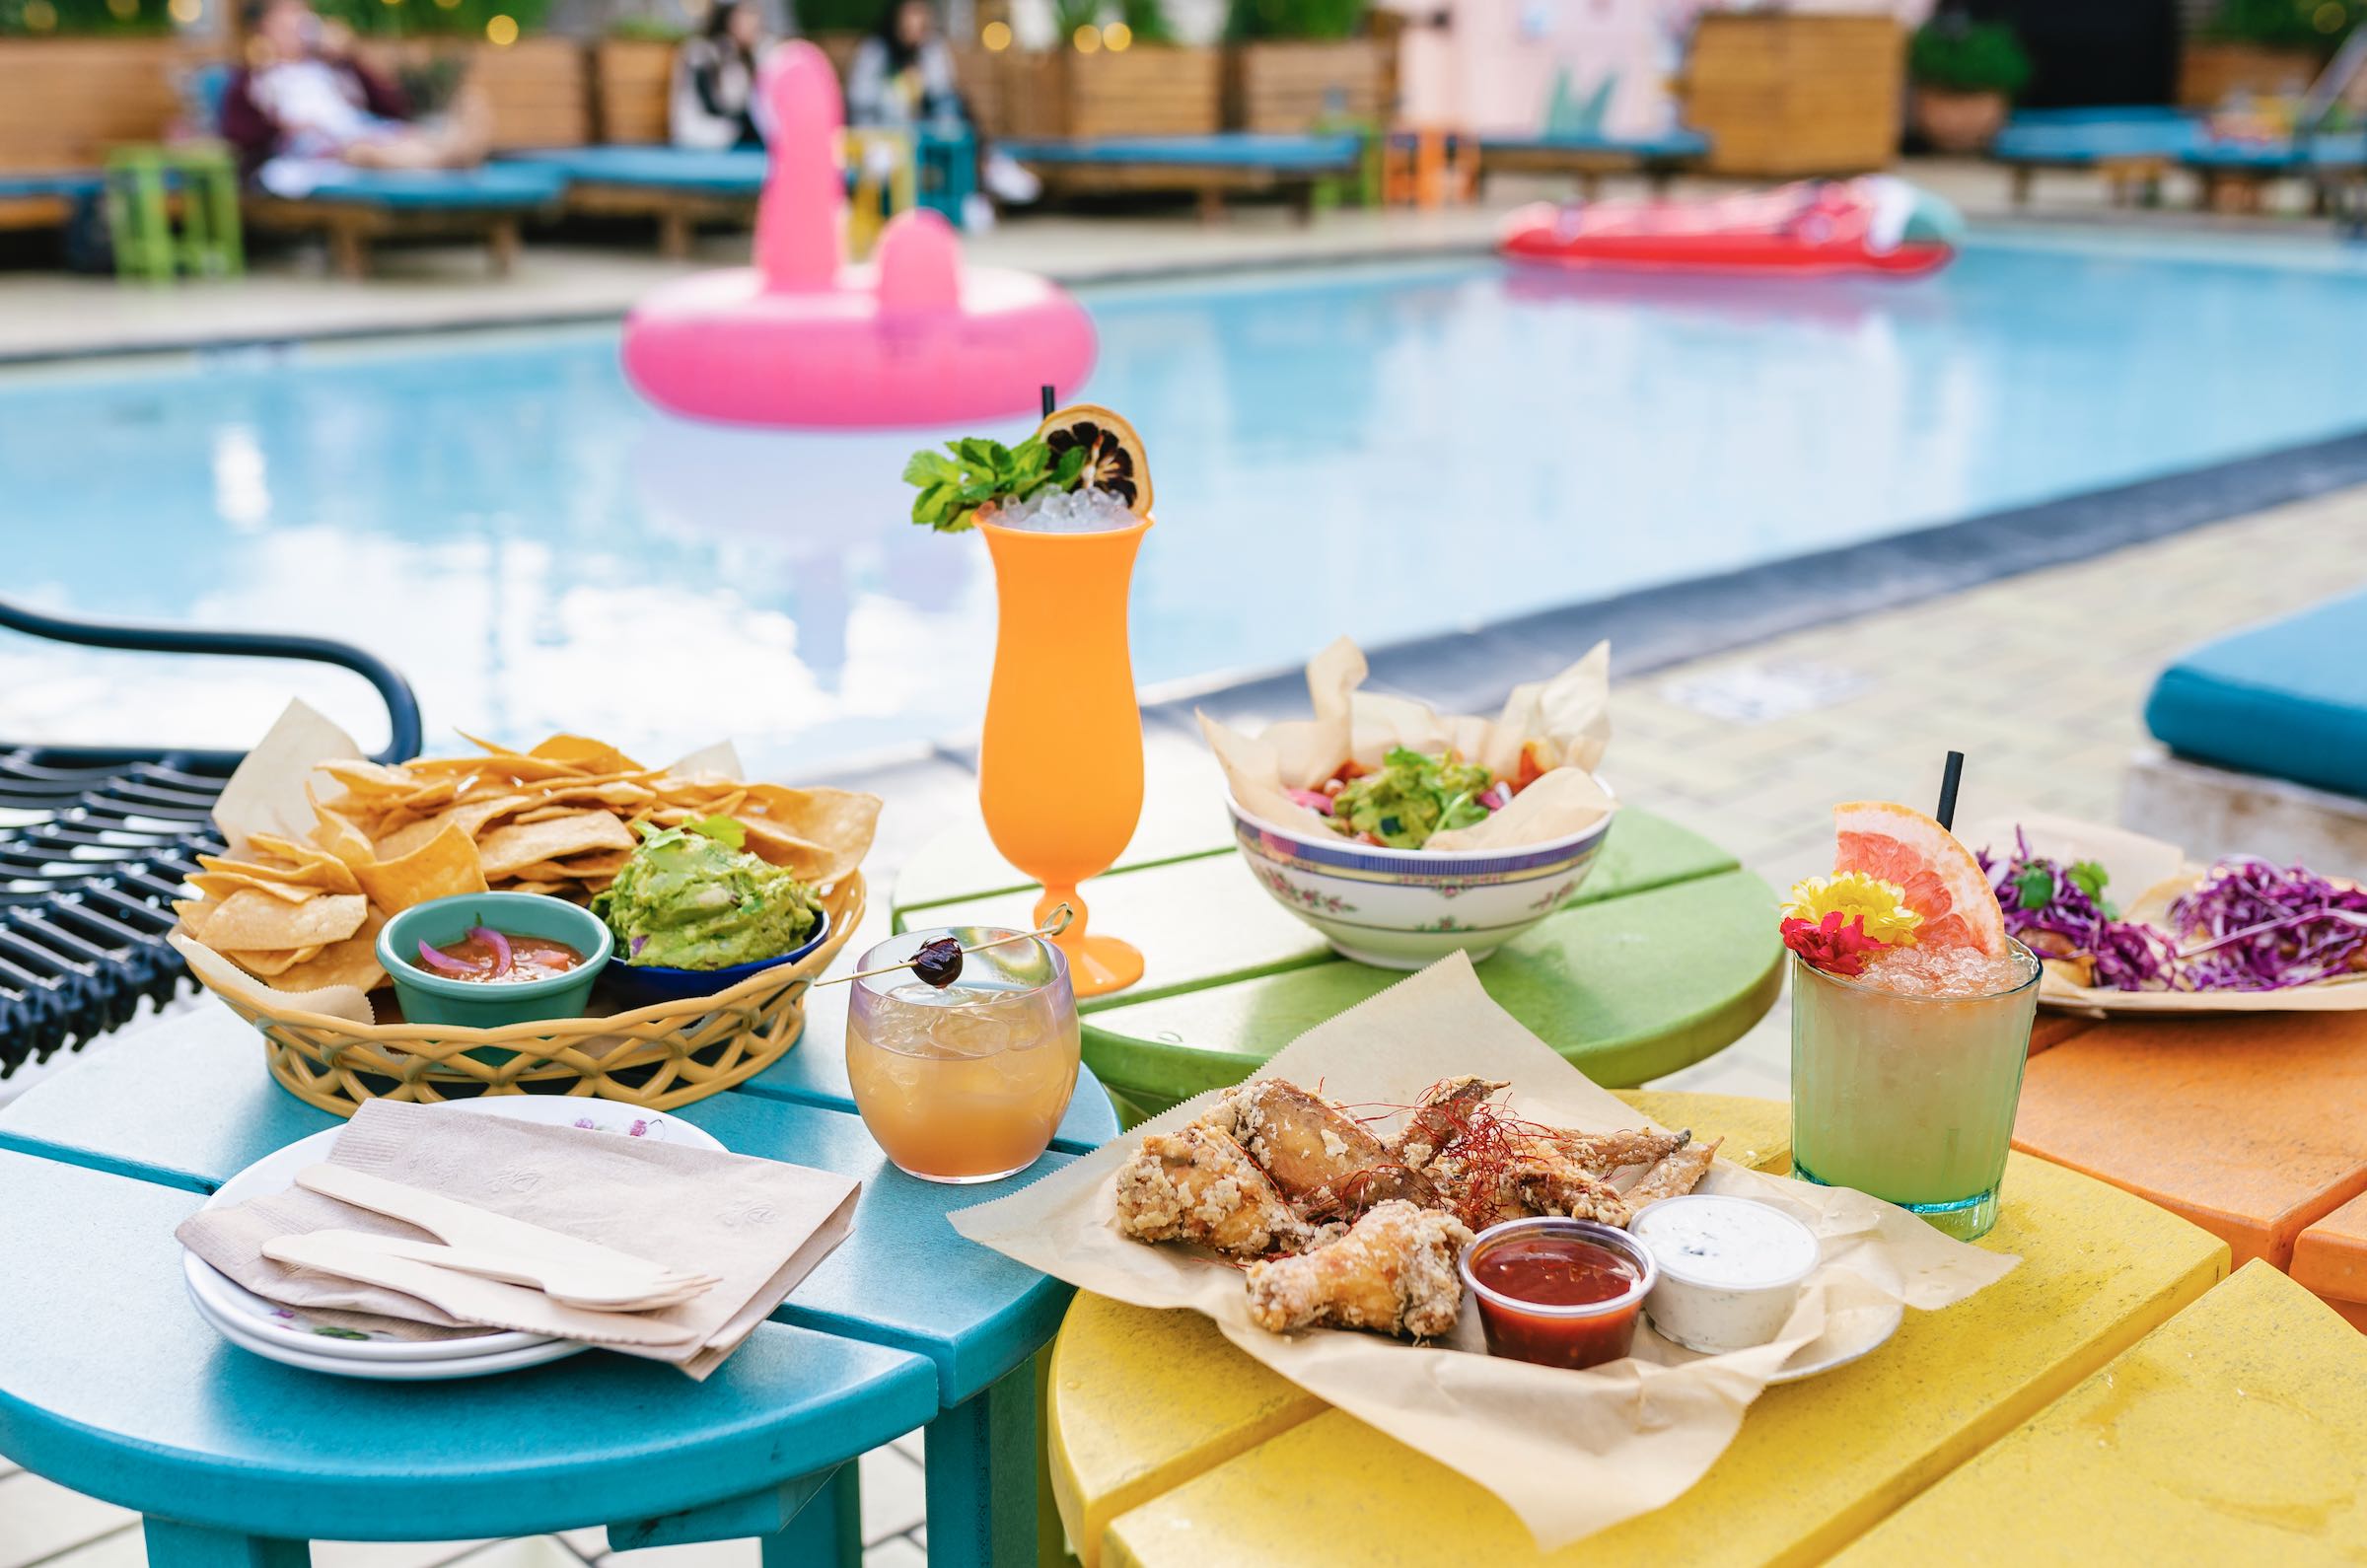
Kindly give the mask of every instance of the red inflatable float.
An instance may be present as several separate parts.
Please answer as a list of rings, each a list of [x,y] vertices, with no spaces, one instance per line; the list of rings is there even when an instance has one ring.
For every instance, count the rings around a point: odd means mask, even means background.
[[[1807,181],[1760,192],[1704,199],[1534,204],[1508,216],[1498,249],[1509,259],[1578,267],[1801,276],[1845,273],[1916,275],[1933,272],[1953,258],[1963,223],[1949,205],[1901,180],[1876,175],[1846,181]]]

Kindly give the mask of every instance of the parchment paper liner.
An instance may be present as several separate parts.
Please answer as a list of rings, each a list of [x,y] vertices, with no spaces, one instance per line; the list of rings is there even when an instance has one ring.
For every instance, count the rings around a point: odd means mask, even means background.
[[[1434,834],[1424,847],[1443,851],[1518,848],[1584,832],[1613,809],[1613,799],[1592,774],[1609,744],[1609,645],[1605,641],[1559,675],[1515,688],[1495,719],[1441,714],[1413,699],[1359,690],[1369,667],[1355,643],[1342,637],[1320,653],[1306,668],[1314,718],[1274,723],[1256,737],[1246,736],[1201,712],[1195,716],[1239,805],[1273,826],[1322,838],[1334,836],[1327,819],[1290,799],[1288,789],[1316,789],[1349,759],[1377,768],[1386,752],[1399,745],[1433,755],[1447,749],[1485,765],[1499,778],[1517,777],[1525,747],[1545,771],[1504,807],[1479,823]]]
[[[2019,1259],[1953,1241],[1904,1211],[1850,1190],[1824,1188],[1717,1163],[1700,1188],[1770,1201],[1807,1222],[1821,1237],[1825,1256],[1781,1337],[1766,1347],[1719,1356],[1696,1356],[1639,1331],[1636,1356],[1584,1373],[1470,1354],[1483,1343],[1469,1300],[1452,1349],[1330,1329],[1277,1337],[1251,1324],[1241,1273],[1197,1250],[1124,1240],[1113,1228],[1113,1176],[1147,1131],[1173,1130],[1203,1113],[1215,1090],[1177,1106],[1085,1159],[1014,1195],[952,1215],[961,1234],[1082,1288],[1147,1308],[1190,1308],[1212,1319],[1230,1341],[1277,1373],[1495,1493],[1548,1550],[1669,1502],[1696,1482],[1736,1435],[1748,1405],[1796,1352],[1804,1364],[1822,1354],[1829,1318],[1894,1303],[1930,1311],[1959,1301],[2009,1272]],[[1310,1032],[1273,1057],[1265,1069],[1349,1104],[1409,1105],[1427,1085],[1461,1072],[1510,1080],[1518,1113],[1584,1131],[1638,1127],[1645,1119],[1570,1066],[1485,995],[1466,956],[1456,954]]]

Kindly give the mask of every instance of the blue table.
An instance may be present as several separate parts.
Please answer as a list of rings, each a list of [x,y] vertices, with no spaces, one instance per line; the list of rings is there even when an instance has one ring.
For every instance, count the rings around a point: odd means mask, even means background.
[[[906,1431],[926,1428],[929,1560],[953,1568],[1038,1562],[1051,1516],[1039,1510],[1038,1355],[1056,1329],[1071,1290],[958,1237],[944,1216],[999,1189],[942,1186],[909,1178],[888,1164],[854,1115],[843,1073],[843,988],[817,997],[805,1039],[770,1071],[739,1089],[675,1112],[739,1151],[856,1175],[864,1182],[853,1233],[707,1383],[648,1362],[598,1353],[484,1381],[414,1385],[334,1380],[267,1363],[222,1342],[185,1302],[174,1228],[226,1178],[272,1149],[336,1123],[271,1084],[254,1034],[215,1004],[142,1029],[0,1112],[0,1249],[10,1260],[0,1298],[0,1453],[60,1483],[142,1513],[155,1568],[296,1568],[313,1538],[410,1540],[535,1533],[605,1523],[614,1549],[756,1535],[772,1568],[858,1561],[857,1456]],[[1053,1149],[1012,1184],[1046,1175],[1116,1131],[1109,1101],[1087,1073]]]

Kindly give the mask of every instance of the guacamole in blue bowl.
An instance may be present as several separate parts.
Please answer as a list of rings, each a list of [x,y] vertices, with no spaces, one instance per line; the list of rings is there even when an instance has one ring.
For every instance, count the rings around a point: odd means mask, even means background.
[[[788,871],[747,851],[741,823],[721,817],[668,828],[641,827],[643,838],[610,887],[594,897],[589,908],[614,938],[605,979],[622,1002],[634,1007],[721,993],[757,972],[807,958],[827,939],[829,920],[814,891]]]

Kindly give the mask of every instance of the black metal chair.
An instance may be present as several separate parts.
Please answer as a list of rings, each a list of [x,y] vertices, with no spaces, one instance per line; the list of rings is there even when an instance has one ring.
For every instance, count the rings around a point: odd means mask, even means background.
[[[222,852],[209,813],[243,753],[200,749],[160,750],[21,745],[0,738],[0,1077],[118,1027],[133,1017],[143,996],[163,1005],[186,976],[185,965],[163,938],[176,921],[170,906],[197,855]],[[340,666],[368,679],[389,707],[391,744],[379,760],[403,760],[417,754],[422,733],[416,697],[400,675],[369,653],[325,639],[81,621],[42,613],[0,600],[0,627],[50,641],[115,650],[305,660]]]

